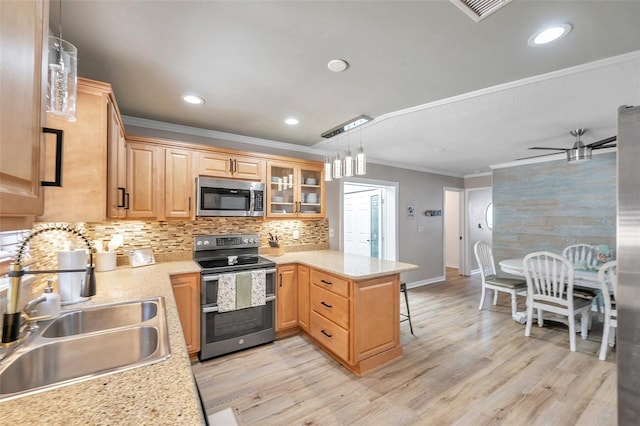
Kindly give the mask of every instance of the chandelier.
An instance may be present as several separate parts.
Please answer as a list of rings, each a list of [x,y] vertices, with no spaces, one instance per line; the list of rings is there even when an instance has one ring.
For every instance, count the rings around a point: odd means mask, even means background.
[[[366,174],[366,157],[362,143],[362,129],[359,130],[360,143],[357,149],[355,158],[353,157],[350,145],[350,131],[363,124],[373,119],[365,115],[361,115],[351,120],[323,133],[321,136],[329,139],[335,138],[335,155],[329,155],[330,145],[330,140],[327,142],[327,146],[324,164],[324,181],[330,181],[344,177],[351,177],[355,175],[361,176]],[[344,151],[340,151],[340,144],[341,140],[339,135],[346,133],[347,146]],[[344,135],[341,138],[344,140]]]

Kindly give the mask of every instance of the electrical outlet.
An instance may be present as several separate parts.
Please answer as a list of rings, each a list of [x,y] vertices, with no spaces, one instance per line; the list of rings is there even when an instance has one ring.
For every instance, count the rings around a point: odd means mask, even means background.
[[[334,230],[335,229],[331,228],[329,230],[329,237],[332,238],[334,237],[335,233],[334,234]]]
[[[294,230],[293,233],[292,238],[295,240],[299,239],[299,232],[298,230]]]
[[[423,226],[419,226],[418,229],[418,231],[419,233],[424,232],[424,228]]]

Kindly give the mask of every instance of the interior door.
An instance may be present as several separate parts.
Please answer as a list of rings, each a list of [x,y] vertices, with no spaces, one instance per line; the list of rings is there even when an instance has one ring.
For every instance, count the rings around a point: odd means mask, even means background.
[[[372,235],[376,236],[376,242],[375,247],[378,248],[379,222],[380,190],[368,190],[366,191],[345,194],[344,200],[345,204],[344,217],[345,223],[344,252],[361,255],[368,257],[372,255]],[[376,207],[375,217],[376,221],[372,234],[372,204]],[[375,257],[379,256],[379,249],[376,249]],[[371,200],[378,200],[377,204]]]

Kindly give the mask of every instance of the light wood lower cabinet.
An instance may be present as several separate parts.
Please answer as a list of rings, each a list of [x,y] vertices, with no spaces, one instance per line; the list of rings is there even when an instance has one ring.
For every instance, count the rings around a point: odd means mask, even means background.
[[[200,351],[200,274],[196,273],[171,275],[171,282],[187,348],[189,355],[192,355]]]
[[[310,273],[311,278],[310,295],[310,336],[324,348],[331,355],[353,373],[360,375],[403,357],[399,337],[399,275],[395,274],[383,277],[359,281],[344,278],[312,267]]]
[[[276,333],[288,329],[292,329],[298,327],[298,301],[297,278],[297,266],[295,265],[288,265],[278,266],[277,270],[276,295],[277,304],[276,313]]]
[[[303,265],[298,265],[297,268],[298,290],[298,320],[300,328],[305,332],[309,332],[310,324],[310,267]]]

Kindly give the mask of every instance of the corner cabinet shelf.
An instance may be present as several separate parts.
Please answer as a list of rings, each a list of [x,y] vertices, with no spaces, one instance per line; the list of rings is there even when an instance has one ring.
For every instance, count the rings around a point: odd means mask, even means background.
[[[314,162],[305,162],[295,163],[268,161],[267,166],[267,209],[266,214],[268,218],[297,218],[301,219],[308,218],[312,219],[323,218],[325,214],[324,207],[324,193],[323,164]]]

